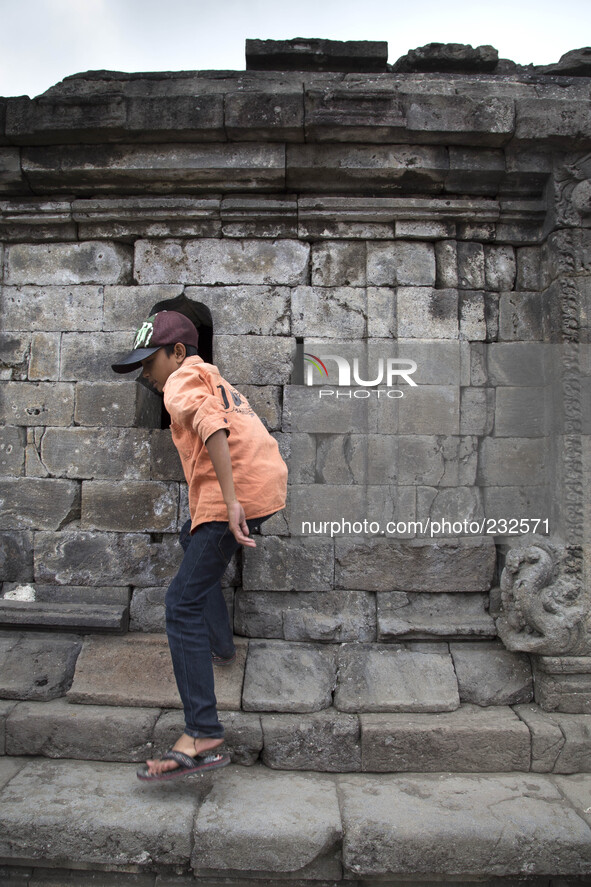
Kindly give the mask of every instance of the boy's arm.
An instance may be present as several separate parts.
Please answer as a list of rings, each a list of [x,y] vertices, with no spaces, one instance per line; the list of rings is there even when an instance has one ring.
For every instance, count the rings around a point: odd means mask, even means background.
[[[225,429],[218,429],[206,439],[205,444],[214,467],[228,512],[229,527],[238,542],[246,547],[256,547],[256,543],[249,536],[249,530],[244,511],[235,494],[230,453]]]

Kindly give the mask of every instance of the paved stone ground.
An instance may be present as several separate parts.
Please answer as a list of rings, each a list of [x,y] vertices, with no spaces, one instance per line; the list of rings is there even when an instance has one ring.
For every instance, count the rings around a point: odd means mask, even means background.
[[[146,785],[135,780],[135,765],[12,757],[0,760],[0,864],[21,866],[22,884],[34,866],[103,869],[123,873],[195,874],[201,878],[266,881],[289,878],[323,884],[341,881],[410,880],[480,881],[492,878],[538,878],[547,885],[552,877],[591,879],[591,776],[555,776],[524,774],[338,774],[275,772],[259,764],[251,768],[231,766],[215,774],[162,785]]]

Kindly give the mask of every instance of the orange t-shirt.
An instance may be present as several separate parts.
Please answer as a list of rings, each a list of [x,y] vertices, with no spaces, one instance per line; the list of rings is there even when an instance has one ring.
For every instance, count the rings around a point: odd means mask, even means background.
[[[199,524],[210,521],[227,521],[228,516],[218,479],[205,444],[209,436],[219,429],[227,431],[236,497],[243,507],[247,518],[260,517],[284,508],[286,500],[287,468],[279,452],[277,443],[254,412],[244,397],[221,376],[216,366],[205,363],[199,356],[187,357],[180,368],[170,375],[164,387],[164,403],[171,417],[171,430],[173,441],[179,453],[189,492],[189,505],[193,531]]]

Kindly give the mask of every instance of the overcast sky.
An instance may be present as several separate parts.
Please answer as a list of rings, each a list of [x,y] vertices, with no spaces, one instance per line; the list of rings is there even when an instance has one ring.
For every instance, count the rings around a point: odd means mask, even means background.
[[[38,95],[69,74],[96,69],[135,71],[226,69],[243,70],[245,38],[278,39],[319,37],[342,40],[386,40],[389,45],[390,64],[409,50],[434,41],[493,45],[502,57],[524,64],[550,64],[569,50],[591,44],[591,0],[420,0],[291,0],[75,0],[0,0],[0,95]]]

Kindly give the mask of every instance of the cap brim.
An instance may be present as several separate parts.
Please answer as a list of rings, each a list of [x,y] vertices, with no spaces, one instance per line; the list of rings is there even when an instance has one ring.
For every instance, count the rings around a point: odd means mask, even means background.
[[[160,345],[155,347],[149,348],[137,349],[133,351],[117,363],[112,365],[112,370],[116,373],[122,374],[130,372],[140,368],[142,361],[156,352],[163,346]]]

